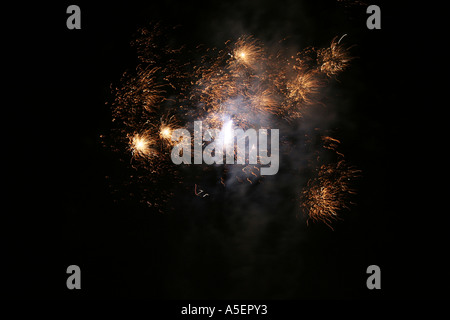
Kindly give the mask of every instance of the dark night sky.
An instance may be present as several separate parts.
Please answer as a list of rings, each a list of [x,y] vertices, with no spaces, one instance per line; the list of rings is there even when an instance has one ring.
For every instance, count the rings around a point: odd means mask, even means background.
[[[414,160],[411,149],[416,133],[407,133],[408,111],[417,101],[410,96],[406,99],[404,85],[410,76],[408,65],[413,60],[408,54],[413,37],[404,22],[404,7],[376,1],[382,7],[382,30],[367,30],[365,6],[344,7],[335,1],[255,1],[211,1],[206,3],[175,1],[93,5],[88,2],[77,2],[82,12],[82,30],[67,30],[65,26],[67,2],[35,5],[19,15],[35,28],[16,23],[11,26],[19,33],[9,42],[20,49],[18,55],[24,70],[13,80],[20,85],[14,101],[27,101],[24,113],[17,111],[31,131],[26,138],[33,140],[26,156],[14,163],[20,167],[12,185],[11,229],[7,226],[6,271],[7,285],[1,288],[5,295],[76,298],[135,297],[168,299],[219,298],[299,299],[304,298],[419,298],[442,297],[447,266],[443,226],[437,221],[425,217],[431,209],[422,206],[425,184],[408,169]],[[130,43],[137,29],[156,20],[167,26],[181,25],[178,38],[167,40],[192,46],[202,43],[210,47],[220,47],[227,39],[234,39],[242,33],[252,34],[266,43],[273,43],[287,36],[293,47],[326,46],[335,35],[347,34],[347,44],[357,44],[351,51],[357,58],[333,86],[335,115],[329,126],[342,142],[341,149],[351,163],[364,172],[358,184],[357,205],[343,215],[344,220],[334,223],[335,231],[320,223],[306,226],[304,220],[295,220],[295,203],[291,197],[284,198],[270,189],[252,193],[245,205],[233,206],[233,195],[227,195],[216,201],[177,203],[177,213],[161,214],[128,199],[117,204],[104,177],[121,169],[120,164],[100,145],[99,136],[110,129],[110,111],[105,102],[111,99],[109,85],[118,81],[122,73],[137,66],[136,55]],[[78,264],[82,271],[82,291],[74,292],[65,289],[66,266]],[[382,291],[371,291],[366,288],[366,267],[372,264],[380,265],[382,272]],[[30,272],[38,275],[30,280]]]

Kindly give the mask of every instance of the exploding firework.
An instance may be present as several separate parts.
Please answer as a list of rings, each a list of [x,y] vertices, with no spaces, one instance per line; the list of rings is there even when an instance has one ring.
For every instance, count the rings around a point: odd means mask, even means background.
[[[240,69],[240,66],[251,68],[255,68],[265,59],[265,55],[263,51],[262,47],[253,37],[249,36],[243,36],[236,41],[234,48],[231,55],[235,60],[232,66],[233,68]]]
[[[135,134],[129,137],[130,141],[129,143],[133,158],[151,158],[155,156],[157,154],[155,149],[153,148],[154,142],[150,136],[144,133],[142,134]]]
[[[318,62],[320,71],[327,75],[329,77],[335,76],[347,68],[352,58],[349,54],[348,48],[346,48],[340,44],[340,42],[344,36],[337,41],[336,42],[337,36],[332,41],[330,47],[319,50],[317,54],[318,56]]]
[[[158,128],[154,128],[158,131],[159,138],[162,143],[163,147],[163,149],[167,151],[167,148],[173,145],[172,136],[173,131],[180,128],[178,120],[173,115],[171,116],[165,116],[161,117]]]
[[[200,55],[197,61],[183,62],[183,54],[189,49],[181,48],[171,48],[167,45],[158,46],[164,36],[157,25],[148,29],[141,29],[138,37],[133,43],[137,48],[140,63],[134,73],[125,72],[119,86],[113,90],[114,98],[112,109],[114,127],[112,136],[114,149],[126,151],[122,156],[131,158],[130,165],[135,173],[129,176],[138,177],[129,183],[145,184],[145,191],[163,181],[178,181],[178,167],[170,161],[170,151],[173,146],[172,133],[177,128],[188,128],[193,121],[201,120],[207,127],[221,131],[219,137],[227,143],[234,141],[231,132],[237,128],[245,130],[249,128],[257,129],[288,127],[295,122],[300,125],[306,111],[321,103],[321,88],[347,68],[351,60],[348,49],[341,44],[342,37],[337,41],[335,37],[328,48],[316,49],[310,46],[293,57],[280,50],[274,52],[252,36],[243,36],[234,41],[226,41],[223,49],[197,47],[195,51],[189,51],[189,55]],[[348,194],[354,193],[349,184],[357,172],[342,161],[335,164],[322,165],[317,172],[317,177],[309,181],[301,193],[302,207],[309,220],[322,221],[329,225],[341,208],[347,207]],[[254,185],[261,181],[260,165],[243,164],[239,169],[232,169],[226,164],[217,176],[217,184],[226,187],[231,178],[239,184]],[[168,190],[157,197],[149,192],[142,196],[144,202],[152,205],[160,201],[166,201],[174,193]],[[324,139],[324,147],[335,151],[338,141],[329,137]],[[190,177],[181,182],[196,188],[199,184]],[[200,177],[216,169],[203,168]],[[286,144],[290,144],[288,131],[282,138]]]
[[[353,180],[359,175],[360,171],[350,166],[343,160],[336,163],[321,166],[317,171],[316,177],[308,181],[307,186],[301,193],[301,206],[303,211],[307,216],[308,221],[322,221],[330,227],[331,222],[339,218],[338,213],[342,208],[348,208],[349,201],[348,199],[350,195],[355,193],[351,186]]]
[[[320,87],[322,86],[319,78],[314,71],[302,72],[304,71],[299,70],[298,74],[290,81],[287,84],[288,93],[287,98],[290,100],[288,106],[292,109],[296,109],[292,106],[298,105],[302,107],[313,104],[315,100],[314,98],[317,94]],[[297,112],[293,112],[290,116],[295,117],[300,114]]]

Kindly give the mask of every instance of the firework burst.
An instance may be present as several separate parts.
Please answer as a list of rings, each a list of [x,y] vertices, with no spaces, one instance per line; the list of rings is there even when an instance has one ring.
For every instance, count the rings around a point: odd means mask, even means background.
[[[157,151],[153,147],[154,141],[146,132],[141,134],[135,134],[129,137],[129,143],[133,158],[139,159],[140,158],[145,158],[150,159],[157,155]]]
[[[288,127],[293,123],[300,125],[306,111],[321,103],[321,89],[333,78],[348,67],[351,60],[348,49],[341,44],[342,36],[338,41],[335,37],[328,48],[317,49],[309,47],[293,56],[288,56],[282,49],[275,52],[266,48],[262,42],[250,36],[243,36],[234,41],[227,41],[223,49],[197,47],[195,52],[182,48],[171,48],[167,45],[158,45],[164,35],[156,25],[149,29],[141,29],[138,37],[133,43],[137,48],[140,63],[134,72],[125,72],[119,86],[113,90],[112,116],[115,127],[112,135],[114,148],[128,151],[123,155],[134,160],[131,164],[137,178],[131,183],[146,184],[145,190],[163,180],[177,181],[186,185],[197,188],[198,183],[190,178],[185,181],[178,180],[179,168],[170,161],[170,153],[173,143],[171,139],[173,130],[180,128],[188,128],[193,121],[201,120],[209,128],[219,130],[224,141],[233,129],[262,129]],[[309,181],[301,193],[301,207],[310,220],[324,222],[328,225],[337,218],[339,209],[347,207],[348,195],[354,193],[349,184],[357,172],[341,160],[334,164],[323,165],[316,170],[317,176]],[[230,178],[243,185],[254,185],[261,181],[260,165],[245,164],[236,170],[225,164],[217,178],[217,184],[225,188]],[[159,201],[166,201],[174,193],[168,190],[155,197],[152,192],[144,196],[145,202],[153,205]],[[323,139],[324,148],[335,151],[338,140],[328,137]],[[183,55],[187,52],[200,55],[198,61],[183,62]],[[289,132],[282,137],[281,143],[289,144]],[[201,175],[216,170],[209,168],[202,168]]]
[[[307,217],[307,221],[322,221],[331,228],[331,224],[333,220],[339,219],[338,212],[343,208],[347,208],[350,203],[348,197],[356,192],[351,186],[353,180],[359,175],[360,171],[348,165],[344,160],[340,160],[339,162],[320,166],[316,173],[316,177],[308,181],[307,186],[301,193],[301,207],[304,213]]]
[[[318,50],[317,54],[318,58],[319,70],[325,74],[329,77],[333,77],[346,69],[349,65],[352,58],[349,54],[349,48],[345,48],[340,42],[345,35],[338,40],[336,36],[332,41],[330,47]]]
[[[239,70],[241,66],[249,68],[256,68],[261,63],[265,60],[266,56],[264,53],[262,45],[255,39],[251,36],[241,36],[236,42],[233,50],[231,55],[235,60],[233,64],[232,63],[232,68]]]

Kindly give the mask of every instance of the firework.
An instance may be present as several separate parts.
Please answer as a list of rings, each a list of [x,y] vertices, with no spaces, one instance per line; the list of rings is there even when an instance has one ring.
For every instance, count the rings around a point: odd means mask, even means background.
[[[174,115],[170,116],[165,116],[161,117],[159,124],[159,127],[156,128],[158,132],[159,139],[162,143],[164,147],[164,149],[168,149],[169,147],[173,145],[172,136],[173,131],[176,129],[180,128],[178,120],[176,119]]]
[[[338,213],[342,208],[348,208],[350,202],[348,197],[356,192],[351,187],[352,180],[359,176],[360,171],[350,166],[343,160],[333,164],[322,165],[317,171],[317,176],[309,180],[305,189],[301,192],[301,207],[303,211],[307,216],[308,220],[321,221],[328,225],[331,229],[331,222],[339,218]]]
[[[162,85],[157,83],[156,79],[156,75],[159,69],[156,67],[151,69],[147,68],[138,67],[135,77],[125,73],[122,80],[123,85],[118,91],[116,95],[116,106],[115,111],[119,112],[132,109],[141,111],[154,111],[158,107],[158,103],[162,101],[164,92]],[[118,115],[123,117],[125,115]]]
[[[257,40],[250,36],[243,36],[237,40],[235,44],[231,55],[235,60],[236,63],[233,63],[232,67],[238,69],[239,69],[239,66],[243,66],[252,68],[256,67],[257,62],[261,62],[265,59],[265,55],[263,51],[262,47]]]
[[[345,35],[338,40],[336,36],[332,41],[330,47],[318,50],[317,54],[318,58],[319,70],[323,73],[330,77],[336,76],[336,75],[344,70],[348,67],[350,62],[352,58],[349,54],[349,49],[340,44],[340,42]]]
[[[294,105],[298,104],[302,106],[313,104],[315,100],[314,98],[317,94],[319,89],[322,85],[316,73],[312,71],[304,72],[300,70],[293,80],[289,81],[287,84],[288,93],[287,97],[290,101]]]
[[[157,155],[157,151],[153,147],[155,143],[153,139],[146,133],[137,134],[137,133],[129,137],[129,143],[133,158],[137,159],[141,158],[145,158],[149,159]]]
[[[305,112],[321,103],[323,87],[333,78],[348,67],[351,60],[348,49],[341,44],[342,37],[332,39],[330,47],[319,49],[308,47],[293,56],[288,55],[282,50],[275,52],[266,48],[262,42],[248,35],[242,36],[235,41],[227,41],[223,49],[197,47],[195,52],[188,53],[201,56],[198,60],[183,63],[183,48],[171,48],[165,44],[164,37],[158,26],[148,29],[140,29],[138,38],[132,43],[137,47],[139,62],[135,73],[125,72],[119,86],[114,90],[113,113],[115,147],[126,144],[127,156],[136,161],[131,164],[136,173],[138,183],[156,185],[162,180],[176,181],[178,167],[170,161],[170,152],[173,145],[171,138],[174,130],[180,128],[189,128],[190,123],[201,120],[207,127],[221,131],[219,137],[227,144],[235,141],[231,133],[235,129],[260,129],[288,127],[293,123],[300,126]],[[317,176],[309,181],[301,194],[301,207],[311,221],[324,221],[328,226],[338,216],[338,210],[347,207],[348,194],[352,193],[350,182],[357,172],[341,160],[335,164],[321,165],[317,171]],[[260,165],[244,164],[232,169],[229,165],[224,165],[217,178],[217,184],[226,187],[233,185],[232,180],[248,185],[257,185],[261,180]],[[339,141],[327,136],[322,136],[323,148],[334,151],[340,158],[344,156],[335,150]],[[167,191],[158,195],[158,201],[145,201],[153,204],[174,193]],[[197,189],[198,182],[186,181],[186,185],[195,186],[195,196],[202,194]],[[216,169],[202,168],[201,176]]]

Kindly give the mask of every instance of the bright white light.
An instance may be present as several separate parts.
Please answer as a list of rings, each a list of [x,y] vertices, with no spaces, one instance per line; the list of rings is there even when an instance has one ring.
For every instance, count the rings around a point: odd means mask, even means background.
[[[232,120],[228,120],[230,121],[226,121],[223,126],[221,132],[222,138],[223,136],[223,141],[225,145],[228,145],[233,143],[234,134],[233,129],[233,124]]]

